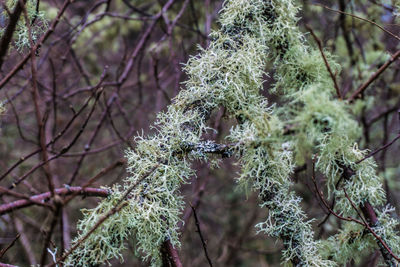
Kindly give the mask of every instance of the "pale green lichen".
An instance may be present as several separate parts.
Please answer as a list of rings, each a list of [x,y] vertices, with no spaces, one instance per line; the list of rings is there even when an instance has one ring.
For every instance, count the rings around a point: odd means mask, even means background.
[[[360,136],[360,130],[356,122],[352,117],[347,103],[338,99],[335,93],[332,80],[323,61],[319,51],[310,47],[305,41],[298,29],[294,26],[296,21],[294,13],[282,12],[283,8],[275,10],[278,16],[283,17],[288,14],[287,22],[291,31],[285,32],[287,38],[277,43],[274,39],[269,45],[274,46],[277,52],[273,54],[276,71],[275,76],[276,81],[275,90],[283,92],[289,104],[279,108],[278,113],[291,127],[294,134],[288,136],[287,140],[294,143],[297,163],[302,164],[313,155],[317,155],[316,167],[328,178],[328,186],[330,193],[336,195],[335,211],[344,216],[357,216],[356,212],[349,202],[344,193],[344,188],[352,202],[358,207],[368,202],[374,206],[382,205],[385,200],[385,195],[382,185],[382,180],[376,173],[376,164],[372,158],[356,163],[367,155],[368,151],[359,149],[356,143]],[[345,225],[340,234],[328,240],[342,240],[333,244],[329,244],[328,247],[337,248],[338,253],[345,252],[341,264],[361,253],[353,243],[351,235],[354,231],[354,227],[360,229],[360,227],[350,223]],[[393,226],[381,224],[386,229],[387,233],[382,232],[384,240],[390,244],[396,244],[397,240]],[[340,69],[331,56],[325,51],[330,66],[334,73],[338,73]],[[359,235],[360,243],[367,242],[362,238],[369,235]],[[370,251],[364,243],[362,248]],[[352,173],[346,178],[346,171]],[[377,240],[372,240],[375,245],[377,244]]]
[[[356,205],[369,201],[374,205],[379,204],[385,199],[384,192],[381,187],[381,179],[375,174],[375,163],[371,160],[366,160],[359,164],[354,163],[364,157],[367,152],[359,150],[355,144],[360,132],[356,122],[350,114],[346,103],[337,99],[333,88],[333,84],[319,51],[309,47],[302,38],[288,38],[285,47],[276,47],[281,50],[281,55],[276,55],[275,66],[277,70],[275,75],[277,82],[275,87],[277,90],[282,89],[285,93],[290,105],[282,107],[279,112],[294,128],[295,134],[289,137],[296,145],[296,159],[299,164],[303,163],[305,158],[309,158],[313,153],[318,153],[317,168],[327,176],[329,189],[338,194],[343,194],[342,190],[337,191],[335,186],[341,176],[344,167],[352,168],[357,174],[349,181],[344,181],[347,191]],[[344,214],[355,213],[342,197],[336,209]],[[327,53],[328,62],[335,73],[341,70]],[[298,29],[294,29],[294,37],[299,36]]]
[[[331,237],[322,243],[324,256],[329,257],[341,265],[344,265],[351,260],[354,260],[356,264],[360,264],[373,250],[380,249],[386,253],[388,253],[386,249],[382,248],[381,244],[364,226],[350,222],[345,222],[342,229],[338,234]],[[398,230],[396,230],[399,226],[399,222],[390,216],[390,212],[394,212],[394,208],[388,206],[378,213],[378,218],[379,224],[372,227],[375,233],[384,240],[394,254],[399,256],[400,250],[400,236]],[[388,262],[387,266],[396,266],[394,262]]]
[[[0,115],[2,115],[5,111],[5,106],[3,102],[0,102]]]
[[[27,0],[25,4],[25,8],[27,13],[27,17],[29,21],[31,33],[31,37],[34,44],[39,39],[42,33],[46,31],[48,27],[48,23],[45,11],[40,10],[36,11],[37,0]],[[27,27],[24,12],[22,12],[21,16],[17,24],[14,34],[14,45],[17,50],[21,52],[26,48],[30,48],[29,28]],[[3,35],[8,18],[7,11],[2,7],[0,7],[0,24],[4,24],[0,29],[0,37]],[[13,11],[18,0],[9,0],[5,2],[7,8],[11,11]]]

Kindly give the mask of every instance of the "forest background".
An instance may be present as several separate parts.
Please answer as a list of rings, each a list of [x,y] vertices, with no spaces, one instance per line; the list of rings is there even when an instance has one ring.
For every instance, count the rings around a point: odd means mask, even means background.
[[[27,7],[21,9],[15,29],[8,32],[13,21],[15,2],[3,0],[1,9],[0,82],[1,115],[0,120],[0,249],[0,262],[21,266],[49,263],[63,251],[71,247],[71,241],[77,234],[77,221],[82,218],[81,208],[94,208],[101,198],[106,198],[109,193],[104,187],[120,183],[127,177],[125,151],[136,146],[134,136],[155,132],[150,126],[160,111],[164,111],[182,89],[182,83],[188,79],[182,68],[189,58],[198,54],[198,47],[207,48],[211,42],[210,31],[219,28],[218,17],[224,1],[202,0],[152,1],[128,0],[70,1],[27,1]],[[358,141],[360,148],[374,151],[378,174],[382,177],[388,203],[397,209],[390,215],[398,220],[400,204],[400,141],[400,101],[399,28],[400,12],[396,1],[359,0],[317,1],[299,0],[301,8],[298,25],[311,45],[324,51],[330,51],[342,72],[333,73],[340,93],[360,125],[361,137]],[[235,158],[223,158],[216,169],[210,168],[209,163],[198,161],[192,163],[197,175],[180,188],[185,201],[182,217],[179,256],[183,266],[206,266],[211,261],[216,266],[279,266],[283,245],[279,240],[257,232],[254,226],[267,216],[268,210],[259,207],[256,193],[239,189],[235,180],[240,169]],[[295,191],[302,199],[301,206],[312,223],[316,238],[323,239],[338,232],[343,221],[332,215],[325,219],[329,212],[322,202],[317,186],[324,188],[325,177],[318,172],[314,175],[314,163],[311,157],[303,165],[296,168],[292,176]],[[219,143],[227,143],[225,137],[235,122],[223,107],[211,114],[209,125],[218,131],[208,133],[208,137]],[[134,242],[127,241],[122,264],[116,258],[110,261],[113,266],[148,266],[136,255]],[[271,71],[265,78],[263,94],[271,105],[282,106],[286,103],[279,93],[268,90],[276,83]],[[359,260],[347,262],[347,266],[376,266],[381,256],[379,248]]]

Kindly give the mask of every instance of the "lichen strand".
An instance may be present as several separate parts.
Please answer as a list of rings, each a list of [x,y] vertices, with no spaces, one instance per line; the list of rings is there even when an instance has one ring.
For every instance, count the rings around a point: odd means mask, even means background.
[[[2,116],[5,111],[4,103],[2,102],[0,102],[0,116],[1,114]]]
[[[293,168],[291,147],[290,143],[282,143],[280,136],[281,136],[283,125],[274,114],[270,114],[270,119],[263,124],[258,120],[258,124],[246,122],[238,126],[232,130],[229,138],[238,144],[236,148],[238,152],[239,162],[242,167],[242,172],[238,182],[245,187],[252,186],[252,189],[258,192],[261,200],[261,207],[268,208],[269,214],[266,221],[257,225],[258,232],[262,232],[274,237],[280,238],[283,242],[284,246],[282,257],[286,266],[335,266],[334,262],[322,259],[318,252],[319,246],[319,242],[314,241],[310,221],[306,221],[306,216],[301,209],[300,202],[302,200],[289,190],[292,184],[289,178],[292,172]]]
[[[31,37],[34,44],[39,39],[41,34],[47,30],[48,26],[48,21],[45,12],[40,10],[38,11],[36,10],[37,2],[39,0],[26,0],[25,6],[27,13],[27,17],[29,21],[31,33]],[[25,49],[30,47],[29,28],[27,27],[25,17],[23,13],[22,13],[17,25],[14,35],[14,45],[17,50],[21,52]],[[8,9],[13,10],[19,0],[8,0],[4,2],[6,3]],[[0,16],[3,20],[8,17],[7,10],[0,6]],[[0,37],[2,36],[5,30],[4,24],[0,26]]]
[[[109,219],[114,222],[111,224],[104,224],[93,233],[80,249],[74,251],[74,254],[65,262],[65,266],[95,266],[95,263],[104,262],[111,258],[115,257],[123,260],[121,252],[124,247],[124,243],[129,234],[129,230],[126,225],[131,220],[130,211],[127,207],[119,213],[114,215]],[[110,197],[100,202],[96,208],[90,210],[86,209],[81,210],[84,216],[84,220],[82,220],[78,223],[77,228],[82,234],[77,237],[74,242],[76,242],[85,234],[87,230],[92,228],[98,222],[99,218],[114,207],[117,203],[122,194],[118,187],[112,189],[113,194]],[[102,233],[109,233],[105,235]]]
[[[302,164],[315,153],[317,157],[316,167],[328,178],[328,186],[330,193],[334,193],[337,199],[335,209],[340,214],[346,216],[358,216],[344,193],[344,188],[350,199],[358,207],[368,202],[375,206],[381,206],[385,201],[385,194],[382,188],[381,178],[376,174],[376,164],[372,158],[356,163],[367,155],[368,151],[359,149],[355,141],[360,138],[360,129],[350,113],[349,104],[337,98],[333,84],[319,50],[309,47],[296,25],[296,12],[288,12],[286,7],[291,6],[292,0],[287,1],[273,1],[274,13],[279,24],[270,27],[271,31],[270,36],[282,34],[286,39],[277,43],[273,37],[268,45],[278,52],[269,54],[274,57],[275,75],[276,82],[274,90],[283,92],[288,104],[276,110],[280,117],[290,125],[294,134],[285,137],[295,145],[294,151],[297,164]],[[342,232],[338,235],[329,239],[329,247],[340,252],[340,264],[352,259],[361,257],[359,251],[369,246],[376,247],[377,243],[370,234],[360,235],[360,242],[355,242],[351,235],[354,234],[354,224],[350,223],[344,225]],[[398,253],[400,244],[395,231],[398,222],[394,220],[387,224],[381,223],[381,229],[385,228],[383,235],[384,240],[390,244],[392,250]],[[325,51],[330,66],[335,74],[341,69],[334,61],[331,55]],[[383,220],[387,222],[389,217],[386,212]],[[291,29],[286,31],[280,31],[281,25],[285,25],[283,29]],[[352,175],[346,175],[349,171]],[[336,261],[339,257],[333,257]]]

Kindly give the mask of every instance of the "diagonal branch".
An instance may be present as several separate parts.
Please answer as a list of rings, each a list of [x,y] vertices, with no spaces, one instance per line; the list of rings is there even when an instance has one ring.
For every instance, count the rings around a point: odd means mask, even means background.
[[[378,79],[381,74],[394,62],[400,57],[400,50],[399,50],[386,62],[374,73],[372,75],[367,81],[363,84],[350,96],[348,100],[352,103],[355,99],[357,97],[362,93],[377,79]]]

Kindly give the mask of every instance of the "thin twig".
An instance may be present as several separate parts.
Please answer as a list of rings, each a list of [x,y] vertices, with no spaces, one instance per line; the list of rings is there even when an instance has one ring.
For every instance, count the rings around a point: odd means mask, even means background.
[[[397,104],[392,107],[387,109],[381,113],[373,117],[367,122],[367,126],[370,126],[381,119],[382,118],[388,116],[389,114],[398,110],[400,106],[400,100]]]
[[[76,165],[76,167],[71,176],[71,177],[68,182],[68,185],[72,185],[76,178],[85,158],[86,158],[87,152],[89,152],[93,143],[94,142],[96,137],[97,137],[101,127],[103,124],[106,118],[108,109],[109,109],[117,97],[117,93],[115,91],[111,96],[106,106],[104,111],[102,112],[101,117],[98,121],[99,121],[95,129],[91,134],[88,141],[85,145],[84,147],[85,153],[81,155]]]
[[[338,84],[335,76],[324,53],[321,40],[316,36],[314,32],[310,26],[306,24],[305,26],[310,32],[317,44],[323,59],[327,69],[329,73],[334,84],[334,85],[338,99],[342,100],[342,98]]]
[[[20,136],[22,140],[23,140],[30,143],[37,145],[38,144],[34,141],[25,137],[22,131],[22,129],[18,113],[13,103],[13,100],[9,98],[8,93],[6,93],[7,100],[11,107],[11,109],[15,117],[16,121],[17,128]]]
[[[93,88],[91,96],[87,99],[80,109],[76,112],[74,112],[74,114],[71,119],[67,122],[64,128],[50,141],[46,144],[46,148],[47,147],[54,145],[56,141],[58,141],[69,129],[73,124],[77,117],[79,117],[82,113],[89,105],[92,101],[92,99],[98,97],[97,91],[102,89],[99,89],[105,77],[104,72],[102,76],[102,77],[97,85]],[[9,173],[22,163],[28,159],[35,155],[41,151],[41,148],[39,148],[24,156],[20,157],[20,159],[9,168],[5,173],[0,176],[0,181],[4,179]],[[97,101],[96,99],[95,104]]]
[[[127,80],[128,76],[132,69],[135,61],[140,52],[146,43],[151,34],[153,29],[158,21],[167,10],[173,5],[174,1],[175,0],[169,0],[163,7],[161,11],[154,16],[153,20],[146,30],[145,31],[129,58],[122,73],[118,78],[118,85],[121,86]]]
[[[400,258],[393,254],[393,253],[386,243],[383,240],[380,236],[376,234],[376,233],[369,225],[360,213],[355,205],[348,195],[345,188],[343,188],[343,189],[345,196],[349,201],[353,208],[356,212],[363,222],[363,224],[369,231],[379,242],[393,258],[400,262]]]
[[[376,150],[372,152],[366,156],[362,159],[354,163],[358,164],[369,158],[373,156],[379,152],[386,149],[393,144],[399,139],[400,139],[400,134],[398,134],[392,141]]]
[[[69,144],[63,147],[59,153],[50,157],[47,161],[43,161],[38,164],[30,169],[30,170],[16,180],[9,188],[9,189],[13,189],[14,188],[31,174],[39,168],[51,161],[61,156],[69,150],[77,141],[85,129],[94,111],[101,93],[103,91],[97,92],[97,96],[93,105],[83,124],[77,133]]]
[[[211,260],[208,254],[207,247],[207,245],[205,241],[201,231],[199,219],[198,219],[195,208],[191,205],[192,211],[193,209],[193,214],[195,219],[195,223],[197,228],[197,231],[201,240],[205,255],[210,267],[214,266],[213,265]]]
[[[4,255],[15,243],[19,238],[20,236],[19,232],[17,235],[7,247],[3,248],[0,252],[0,260]]]
[[[348,99],[351,102],[353,102],[358,95],[359,95],[367,89],[369,85],[373,83],[388,67],[400,57],[400,50],[399,50],[386,62],[375,72],[371,75],[371,77],[354,92]]]
[[[360,17],[356,15],[342,11],[334,9],[331,8],[325,5],[317,3],[312,3],[312,5],[320,6],[328,10],[338,13],[350,16],[369,23],[377,27],[386,33],[400,41],[400,37],[389,31],[385,29],[385,28],[378,24],[373,21],[369,20],[365,18]]]

